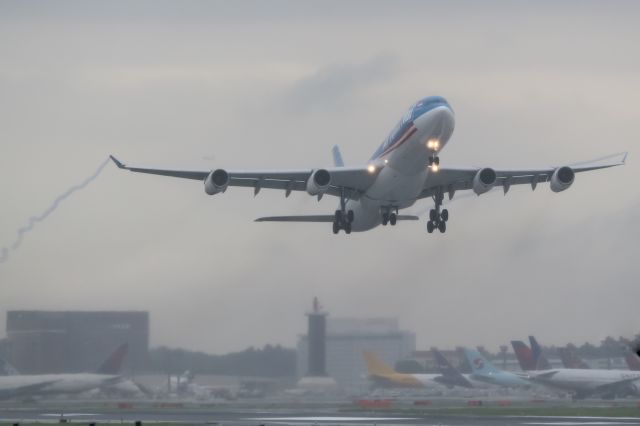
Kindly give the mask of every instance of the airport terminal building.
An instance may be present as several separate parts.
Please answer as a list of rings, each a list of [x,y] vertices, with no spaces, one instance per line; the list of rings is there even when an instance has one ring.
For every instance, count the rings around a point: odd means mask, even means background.
[[[416,340],[415,333],[400,329],[396,318],[370,318],[366,319],[344,318],[329,318],[327,319],[326,342],[326,365],[327,373],[343,388],[349,390],[360,390],[368,388],[367,369],[362,355],[363,351],[373,351],[392,366],[398,361],[410,357],[416,349]],[[301,335],[298,340],[297,374],[299,378],[305,375],[308,370],[308,335]]]
[[[6,328],[7,337],[3,344],[8,361],[24,374],[60,373],[67,372],[90,372],[95,370],[116,348],[124,343],[128,343],[128,353],[123,369],[132,372],[143,369],[147,365],[149,342],[149,313],[140,311],[7,311]]]

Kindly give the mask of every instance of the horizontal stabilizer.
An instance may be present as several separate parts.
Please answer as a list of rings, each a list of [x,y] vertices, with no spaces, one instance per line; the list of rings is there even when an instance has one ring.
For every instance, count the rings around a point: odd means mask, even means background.
[[[301,216],[277,216],[263,217],[255,219],[255,222],[334,222],[334,215],[303,215]],[[419,216],[407,215],[398,215],[396,220],[419,220]]]

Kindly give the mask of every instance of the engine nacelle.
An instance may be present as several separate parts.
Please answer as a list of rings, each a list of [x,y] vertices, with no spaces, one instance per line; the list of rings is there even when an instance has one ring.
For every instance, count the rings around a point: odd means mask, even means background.
[[[331,176],[328,170],[324,169],[315,169],[307,181],[306,187],[306,191],[311,195],[316,195],[324,193],[328,190],[331,182]]]
[[[475,176],[473,180],[473,188],[474,192],[478,195],[485,193],[492,189],[495,186],[497,178],[496,172],[491,168],[483,168],[478,171]]]
[[[223,169],[216,169],[209,174],[205,180],[205,192],[209,195],[213,195],[222,192],[226,190],[229,183],[229,174]]]
[[[571,168],[567,166],[563,166],[556,169],[551,177],[550,183],[550,187],[553,192],[559,192],[563,191],[567,189],[571,186],[574,181],[575,177],[575,172]]]

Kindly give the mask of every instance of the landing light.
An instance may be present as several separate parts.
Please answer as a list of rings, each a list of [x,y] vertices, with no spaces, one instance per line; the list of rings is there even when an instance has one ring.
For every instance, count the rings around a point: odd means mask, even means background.
[[[439,140],[435,139],[429,139],[427,142],[427,148],[430,149],[434,150],[438,150],[439,146]]]
[[[375,166],[373,165],[369,165],[367,168],[368,172],[370,173],[374,173],[375,171]]]
[[[433,164],[431,167],[432,172],[438,172],[439,168],[440,167],[436,164]]]

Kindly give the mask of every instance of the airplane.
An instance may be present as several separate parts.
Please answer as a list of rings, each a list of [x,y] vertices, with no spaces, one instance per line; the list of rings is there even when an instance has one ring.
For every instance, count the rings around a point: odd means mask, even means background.
[[[368,231],[380,225],[395,225],[398,221],[419,220],[418,216],[398,214],[400,210],[410,207],[418,200],[432,198],[435,206],[430,211],[426,226],[428,234],[436,230],[445,233],[450,211],[442,208],[445,195],[451,200],[457,191],[471,190],[479,196],[501,186],[505,195],[513,185],[530,185],[533,191],[540,182],[549,182],[552,192],[563,192],[574,183],[576,173],[617,166],[625,163],[627,153],[613,155],[586,162],[569,165],[526,169],[496,169],[489,167],[449,167],[441,165],[440,154],[452,136],[455,123],[454,111],[444,97],[430,95],[412,105],[377,149],[366,164],[354,167],[346,167],[338,146],[333,147],[334,166],[325,168],[278,170],[228,170],[220,168],[213,170],[182,170],[128,166],[114,157],[110,156],[118,168],[136,172],[203,181],[205,192],[210,195],[223,193],[230,187],[252,187],[255,197],[263,188],[284,190],[286,198],[294,191],[305,191],[319,200],[326,194],[339,198],[338,208],[333,214],[321,215],[260,217],[256,222],[332,222],[334,235],[343,230],[347,233]]]
[[[490,362],[478,351],[474,349],[468,349],[464,348],[464,353],[472,370],[471,378],[480,382],[483,382],[501,387],[512,388],[531,388],[531,383],[517,374],[501,370],[496,367]]]
[[[374,353],[367,351],[363,351],[363,357],[367,366],[368,377],[376,386],[383,387],[408,388],[424,388],[437,387],[443,385],[436,380],[441,374],[412,374],[396,372],[392,367],[387,364]]]
[[[640,384],[640,372],[636,373],[625,370],[615,370],[580,368],[558,368],[552,368],[541,352],[540,347],[534,336],[529,336],[532,347],[531,351],[534,357],[536,368],[530,369],[525,377],[532,382],[548,387],[572,392],[575,399],[581,399],[590,396],[600,396],[604,398],[612,398],[618,395],[637,395]],[[520,361],[521,352],[516,351],[516,354]]]
[[[119,374],[123,362],[128,350],[128,345],[125,343],[117,348],[94,373],[41,374],[37,375],[20,375],[15,368],[10,367],[11,375],[0,376],[0,399],[9,399],[21,397],[29,397],[59,394],[75,394],[94,389],[115,385],[125,380]]]
[[[532,350],[522,341],[519,340],[515,341],[510,341],[515,353],[521,369],[524,371],[536,370],[536,361],[534,358]]]
[[[573,393],[574,399],[582,399],[591,396],[599,396],[605,399],[611,399],[619,396],[638,395],[640,382],[640,372],[625,370],[587,369],[579,369],[561,368],[528,372],[527,380],[553,388],[568,391]]]

